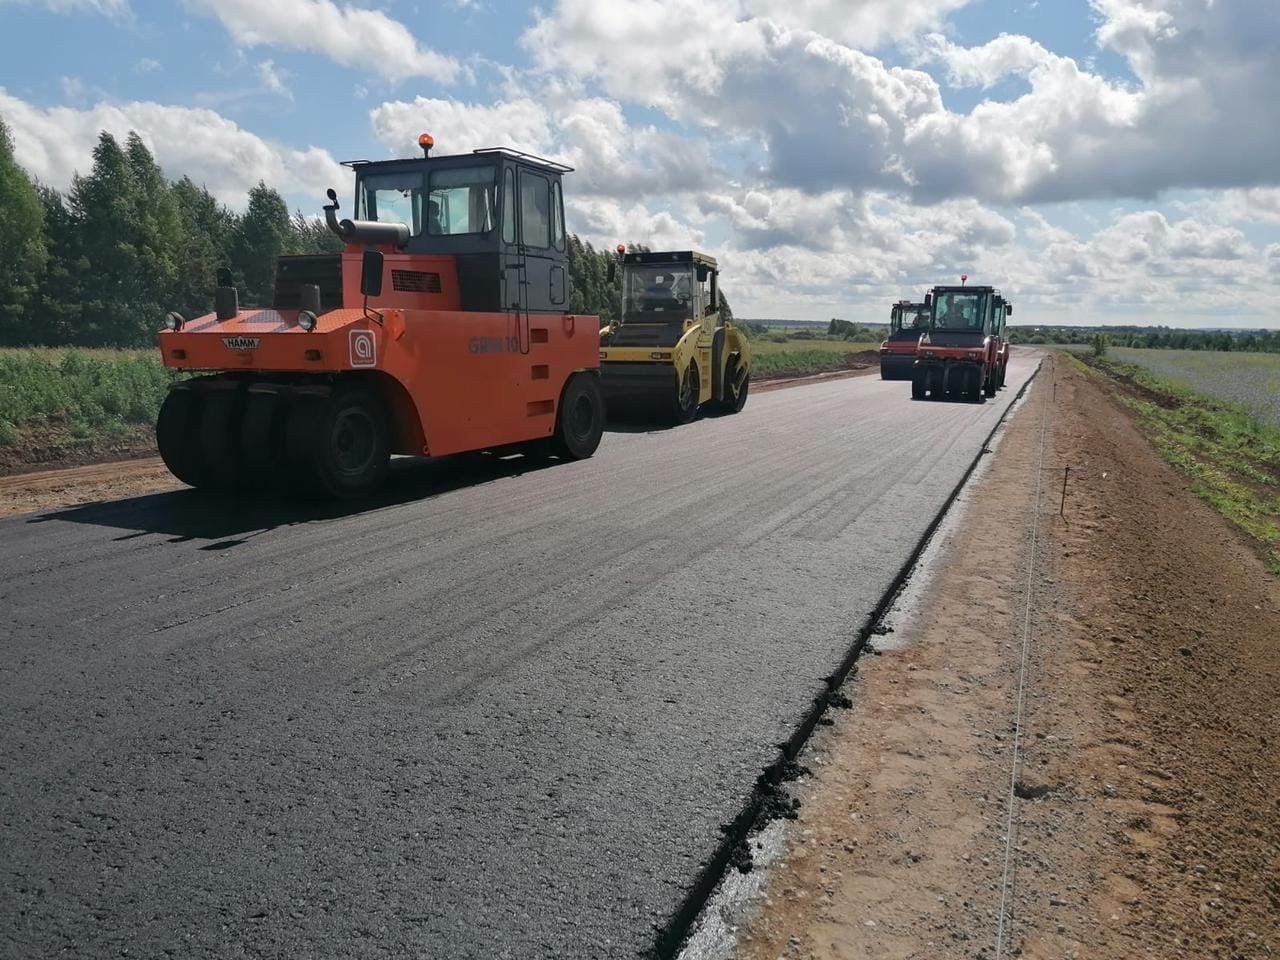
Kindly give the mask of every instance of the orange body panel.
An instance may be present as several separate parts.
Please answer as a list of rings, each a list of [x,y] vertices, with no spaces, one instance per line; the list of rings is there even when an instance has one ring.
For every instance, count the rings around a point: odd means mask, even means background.
[[[496,447],[552,436],[561,392],[572,372],[599,369],[598,318],[565,314],[482,313],[461,311],[456,269],[452,258],[388,253],[385,258],[384,294],[370,303],[370,312],[350,306],[321,314],[312,333],[298,326],[298,311],[244,308],[235,319],[220,322],[212,313],[186,323],[181,331],[161,331],[158,339],[165,365],[178,369],[257,373],[274,380],[300,375],[363,377],[376,385],[393,418],[393,452],[438,455]],[[400,269],[438,273],[439,292],[395,291],[391,274]],[[343,301],[347,305],[360,303],[360,250],[349,248],[343,256]]]

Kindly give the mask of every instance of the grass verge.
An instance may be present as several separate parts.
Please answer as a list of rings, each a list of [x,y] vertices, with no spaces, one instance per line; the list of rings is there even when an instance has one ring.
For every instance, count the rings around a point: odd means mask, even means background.
[[[1138,423],[1161,455],[1189,478],[1191,490],[1257,543],[1272,573],[1280,574],[1280,431],[1257,420],[1242,407],[1200,394],[1151,373],[1138,365],[1110,359],[1067,354],[1070,361],[1083,369],[1104,376],[1120,388],[1120,400],[1137,414]]]
[[[146,441],[160,405],[175,375],[163,366],[156,351],[31,349],[0,349],[0,470],[58,461],[103,448],[117,449]]]
[[[751,341],[753,377],[758,379],[803,376],[855,368],[872,362],[866,354],[878,351],[879,343],[862,343],[849,341],[795,340],[781,343],[758,339]]]

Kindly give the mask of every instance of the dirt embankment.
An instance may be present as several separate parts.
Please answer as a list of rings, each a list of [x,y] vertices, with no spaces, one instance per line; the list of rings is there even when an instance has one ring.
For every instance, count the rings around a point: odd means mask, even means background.
[[[767,901],[738,944],[740,958],[997,957],[1038,958],[1266,958],[1280,955],[1280,587],[1225,521],[1191,495],[1099,385],[1061,361],[1046,370],[1008,431],[946,552],[928,598],[903,637],[905,648],[863,661],[852,710],[816,745],[788,855],[771,876]],[[1022,639],[1030,623],[1022,726],[1015,730]],[[1021,750],[1012,832],[1006,830],[1015,733]],[[1044,493],[1035,500],[1042,421],[1045,426]],[[1071,466],[1065,519],[1057,517],[1063,469]],[[1029,579],[1030,531],[1037,512],[1039,538]]]

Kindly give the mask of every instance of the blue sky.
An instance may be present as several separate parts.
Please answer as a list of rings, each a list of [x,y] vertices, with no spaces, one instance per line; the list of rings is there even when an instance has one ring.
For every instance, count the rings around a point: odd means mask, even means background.
[[[725,286],[741,315],[807,318],[880,316],[882,304],[964,272],[1000,285],[1018,302],[1020,321],[1246,326],[1273,323],[1280,273],[1280,131],[1255,119],[1274,112],[1268,91],[1280,85],[1280,28],[1269,0],[544,0],[538,8],[496,0],[177,0],[0,0],[0,113],[12,129],[20,163],[55,188],[86,167],[97,129],[141,132],[170,176],[192,175],[233,207],[262,178],[307,212],[318,208],[325,186],[348,186],[338,159],[411,154],[417,131],[430,128],[445,153],[505,143],[564,159],[579,169],[566,186],[570,227],[600,245],[628,241],[709,248],[725,265]]]

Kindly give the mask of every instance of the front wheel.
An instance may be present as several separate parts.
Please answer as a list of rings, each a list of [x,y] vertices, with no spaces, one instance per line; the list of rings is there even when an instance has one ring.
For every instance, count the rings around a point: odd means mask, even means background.
[[[675,425],[689,424],[697,415],[699,403],[700,385],[696,363],[690,362],[683,374],[678,377],[673,397],[671,419]]]
[[[721,414],[730,415],[740,412],[744,407],[748,396],[750,381],[749,371],[742,373],[739,384],[739,370],[736,356],[727,364],[724,376],[724,395],[717,408]]]
[[[193,487],[203,486],[207,478],[199,444],[202,407],[202,396],[193,389],[174,389],[169,391],[160,409],[156,427],[157,446],[165,465],[177,479]]]
[[[591,457],[598,447],[602,437],[606,416],[604,399],[595,375],[581,372],[571,376],[563,391],[557,415],[556,429],[552,444],[553,451],[564,459],[580,460]]]

